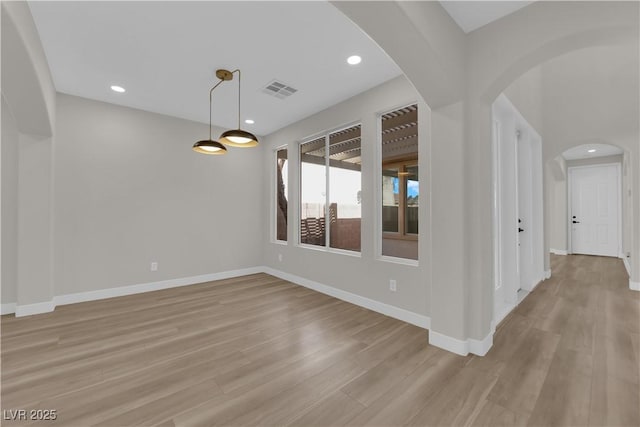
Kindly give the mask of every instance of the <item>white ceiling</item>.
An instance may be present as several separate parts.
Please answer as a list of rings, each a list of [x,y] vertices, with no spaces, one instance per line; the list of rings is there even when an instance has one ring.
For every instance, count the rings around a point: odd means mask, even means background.
[[[621,148],[606,144],[595,143],[591,144],[586,144],[571,148],[562,153],[565,160],[573,160],[593,158],[610,156],[623,154],[623,150]],[[596,151],[590,154],[587,150],[592,150],[595,149]]]
[[[242,120],[249,118],[255,120],[254,126],[242,123],[242,127],[259,135],[265,135],[402,74],[396,64],[366,35],[328,2],[170,2],[160,1],[138,2],[52,2],[29,2],[51,70],[56,89],[61,92],[201,122],[208,123],[208,91],[218,81],[213,74],[217,68],[242,69]],[[235,129],[237,122],[237,84],[235,80],[222,84],[213,94],[213,123],[222,127]],[[275,78],[299,90],[285,101],[262,93],[262,88]],[[356,66],[347,65],[346,58],[354,53],[362,56],[362,63]],[[114,84],[125,87],[127,93],[117,94],[109,89]]]
[[[512,13],[533,3],[533,1],[472,1],[440,0],[440,2],[448,13],[466,34],[468,33]]]

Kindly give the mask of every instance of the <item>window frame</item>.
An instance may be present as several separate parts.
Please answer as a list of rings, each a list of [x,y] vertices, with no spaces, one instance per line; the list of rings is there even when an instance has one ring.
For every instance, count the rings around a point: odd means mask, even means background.
[[[289,144],[284,144],[272,149],[272,166],[274,172],[272,182],[274,192],[271,193],[271,202],[272,206],[271,211],[272,215],[271,226],[272,227],[271,234],[271,239],[272,243],[284,245],[288,245],[290,236],[289,228],[290,218],[290,196],[289,173],[288,173],[286,185],[287,192],[287,219],[286,228],[287,240],[282,240],[278,239],[278,227],[277,223],[278,219],[278,215],[277,211],[278,207],[277,201],[278,187],[278,173],[277,168],[278,152],[282,150],[287,150],[288,169],[291,168]]]
[[[361,245],[360,250],[356,251],[331,247],[330,237],[331,225],[329,220],[330,216],[330,200],[331,195],[330,180],[330,155],[325,155],[325,204],[324,208],[325,230],[325,234],[324,245],[315,245],[302,242],[301,226],[302,212],[302,182],[303,178],[302,167],[302,154],[301,146],[305,144],[324,137],[325,143],[325,153],[330,153],[330,135],[356,126],[360,126],[361,149],[362,151],[362,120],[355,120],[355,121],[311,135],[297,142],[297,148],[298,188],[298,194],[296,231],[297,231],[296,245],[303,248],[325,252],[329,252],[357,257],[361,257],[362,251],[362,231],[360,237]],[[362,184],[362,173],[360,183]],[[363,167],[362,161],[360,166]]]
[[[383,116],[392,112],[415,105],[418,107],[418,152],[415,161],[419,168],[419,176],[423,176],[425,172],[420,170],[420,155],[423,138],[428,138],[428,133],[424,133],[427,124],[424,120],[420,120],[421,115],[425,114],[425,111],[430,111],[429,107],[422,101],[415,99],[403,103],[399,103],[388,108],[382,109],[377,111],[376,116],[375,162],[374,166],[375,182],[375,206],[374,210],[375,214],[376,228],[374,232],[375,257],[379,261],[387,262],[414,267],[420,267],[420,258],[416,259],[406,258],[383,254],[383,241],[387,232],[383,232],[382,206],[382,182],[383,164],[382,143],[383,139],[382,128]],[[416,235],[409,235],[409,239],[398,236],[399,240],[416,240],[419,248],[423,243],[419,233]],[[385,165],[398,161],[402,161],[402,158],[388,160]],[[389,232],[389,238],[394,238],[393,235],[398,233]],[[430,239],[428,232],[422,239]],[[427,148],[427,156],[429,151]]]

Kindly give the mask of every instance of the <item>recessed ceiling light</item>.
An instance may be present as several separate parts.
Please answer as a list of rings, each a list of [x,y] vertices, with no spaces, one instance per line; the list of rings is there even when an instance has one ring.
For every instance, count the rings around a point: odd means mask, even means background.
[[[250,119],[246,119],[245,122],[247,124],[254,124],[255,122],[254,120]]]
[[[110,87],[112,91],[120,93],[124,93],[125,91],[125,89],[123,87],[115,85],[113,85]]]
[[[596,149],[590,149],[589,148],[588,153],[592,153],[596,152]]]
[[[348,64],[352,65],[356,65],[360,63],[362,59],[361,57],[357,55],[354,55],[347,58],[347,60]]]

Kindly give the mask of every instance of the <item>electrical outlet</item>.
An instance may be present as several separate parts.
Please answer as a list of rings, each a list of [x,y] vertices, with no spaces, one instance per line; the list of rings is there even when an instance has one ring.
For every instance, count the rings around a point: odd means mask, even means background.
[[[158,269],[158,262],[151,262],[150,267],[150,271],[157,271]]]
[[[389,287],[390,291],[395,292],[397,291],[397,284],[396,280],[392,279],[389,282]]]
[[[280,254],[278,254],[278,261],[281,262],[282,262],[283,258],[283,256],[280,252]]]

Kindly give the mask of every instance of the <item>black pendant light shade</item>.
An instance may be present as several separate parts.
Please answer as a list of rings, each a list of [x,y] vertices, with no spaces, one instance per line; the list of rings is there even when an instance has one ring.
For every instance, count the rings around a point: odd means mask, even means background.
[[[222,155],[227,153],[227,149],[224,145],[217,141],[211,140],[203,140],[196,142],[193,146],[193,150],[197,152],[202,154],[213,155]]]
[[[220,138],[220,142],[226,145],[236,147],[254,147],[258,145],[258,140],[256,136],[249,132],[239,129],[229,130],[221,134]]]
[[[257,137],[251,133],[240,129],[240,123],[241,89],[240,87],[241,73],[239,69],[232,71],[221,69],[216,70],[216,77],[221,80],[209,90],[209,139],[197,141],[193,146],[193,150],[201,154],[214,155],[219,155],[226,154],[227,150],[226,145],[236,147],[255,147],[258,143]],[[222,82],[233,80],[233,73],[238,73],[238,129],[226,131],[221,136],[219,142],[212,139],[212,93]]]

